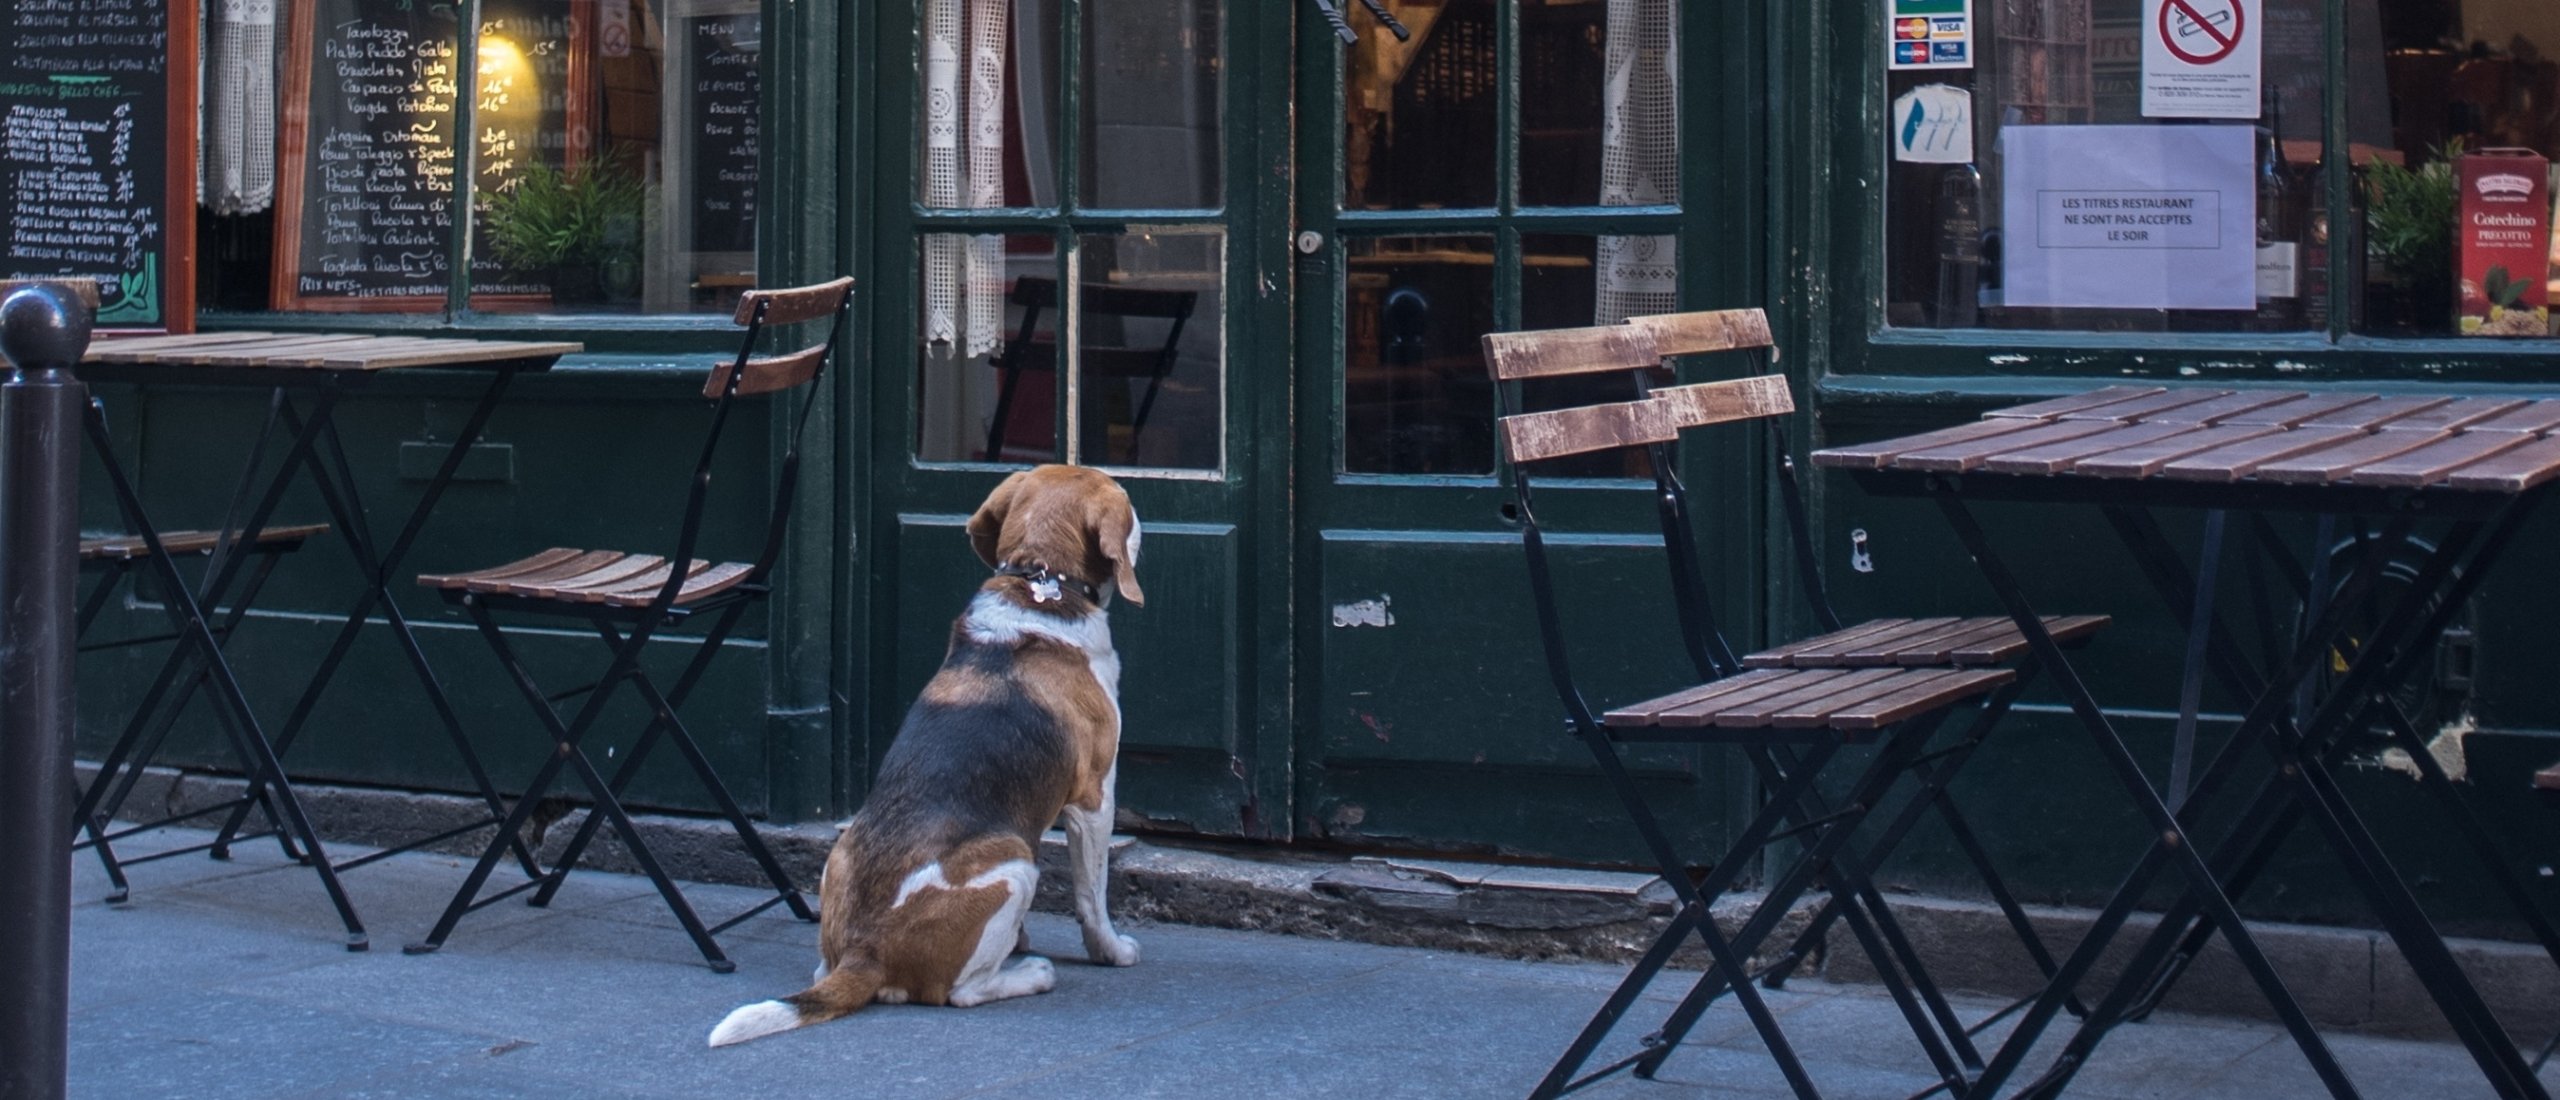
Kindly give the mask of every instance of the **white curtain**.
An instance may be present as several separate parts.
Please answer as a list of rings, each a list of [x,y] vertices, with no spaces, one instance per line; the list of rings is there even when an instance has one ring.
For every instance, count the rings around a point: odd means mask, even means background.
[[[1600,204],[1607,206],[1648,205],[1675,202],[1679,199],[1679,138],[1677,122],[1677,0],[1607,0],[1605,47],[1606,74]],[[1678,307],[1676,237],[1662,236],[1601,236],[1597,242],[1597,298],[1594,324],[1614,324],[1632,316],[1675,311]]]
[[[1005,113],[1003,87],[1009,37],[1010,0],[927,0],[925,26],[925,131],[924,202],[938,208],[988,208],[1002,204]],[[924,259],[924,337],[938,353],[975,357],[995,350],[1001,339],[1004,285],[1002,236],[927,236]]]
[[[232,214],[262,211],[272,204],[275,192],[276,40],[276,0],[215,0],[210,9],[203,47],[201,133],[199,175],[200,202],[217,213]]]

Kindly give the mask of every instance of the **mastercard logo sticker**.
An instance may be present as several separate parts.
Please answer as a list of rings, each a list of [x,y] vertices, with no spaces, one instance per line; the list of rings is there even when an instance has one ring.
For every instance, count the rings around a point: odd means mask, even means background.
[[[1925,18],[1905,18],[1895,22],[1895,36],[1897,40],[1925,40],[1931,37],[1931,21]]]

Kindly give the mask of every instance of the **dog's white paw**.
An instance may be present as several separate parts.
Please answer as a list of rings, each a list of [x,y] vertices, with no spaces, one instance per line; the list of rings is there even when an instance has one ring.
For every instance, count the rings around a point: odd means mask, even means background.
[[[1004,967],[1010,977],[1034,993],[1045,993],[1054,989],[1056,980],[1054,964],[1044,956],[1025,956]]]
[[[1132,937],[1114,932],[1099,936],[1088,933],[1086,943],[1089,959],[1096,964],[1123,967],[1135,965],[1140,959],[1139,945]]]

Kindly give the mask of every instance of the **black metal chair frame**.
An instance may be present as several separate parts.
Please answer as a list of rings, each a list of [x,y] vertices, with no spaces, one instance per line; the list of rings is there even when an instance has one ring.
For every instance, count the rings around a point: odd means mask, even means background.
[[[218,631],[203,608],[223,604],[248,555],[217,551],[201,585],[190,587],[175,565],[114,450],[102,400],[91,399],[84,425],[125,520],[144,540],[149,568],[166,596],[178,642],[75,812],[81,822],[114,817],[140,775],[157,755],[185,699],[199,683],[215,688],[220,726],[237,754],[247,785],[244,795],[187,817],[228,810],[230,815],[204,850],[225,860],[252,810],[264,810],[287,857],[312,868],[341,919],[349,951],[368,950],[370,937],[338,878],[340,873],[493,824],[505,810],[436,675],[386,586],[518,371],[547,367],[554,355],[477,364],[491,379],[394,541],[380,548],[333,416],[345,397],[372,382],[379,372],[305,368],[185,367],[189,382],[269,387],[270,403],[224,518],[225,545],[256,544],[298,474],[306,471],[367,585],[276,737],[267,736],[223,655],[224,639],[250,605],[239,599]],[[339,863],[330,860],[281,764],[353,643],[377,608],[385,616],[489,816]],[[152,381],[163,376],[155,368],[84,363],[82,376],[105,381]],[[258,489],[272,439],[280,428],[291,436],[282,459]],[[183,682],[181,704],[160,711],[158,699]],[[530,874],[538,869],[528,848],[515,843],[514,852]],[[310,391],[308,409],[297,400],[296,391]]]
[[[2199,638],[2189,655],[2247,705],[2237,728],[2186,790],[2159,791],[2040,623],[2017,580],[1971,513],[1970,499],[2082,501],[2077,491],[2032,478],[1973,477],[1961,481],[1879,469],[1854,474],[1872,492],[1926,496],[1936,502],[2152,829],[2154,840],[1974,1084],[1984,1095],[2004,1085],[2162,872],[2176,866],[2185,888],[2045,1073],[2021,1089],[2023,1096],[2058,1096],[2109,1030],[2156,1002],[2209,933],[2221,934],[2327,1088],[2340,1098],[2359,1095],[2240,917],[2234,901],[2297,822],[2309,819],[2499,1095],[2546,1100],[2547,1095],[2341,791],[2333,773],[2352,732],[2383,716],[2403,743],[2414,734],[2387,695],[2433,654],[2429,642],[2454,620],[2549,487],[2490,502],[2461,494],[2387,492],[2343,486],[2272,489],[2251,486],[2122,484],[2100,508],[2164,602]],[[2255,665],[2214,609],[2213,588],[2190,569],[2151,511],[2163,507],[2227,511],[2307,511],[2333,523],[2348,516],[2378,516],[2384,523],[2346,578],[2328,587],[2315,560],[2304,587],[2307,623],[2274,660]],[[2378,627],[2355,644],[2345,641],[2346,626],[2393,558],[2409,547],[2421,516],[2448,523]],[[2336,655],[2348,658],[2347,671],[2324,696],[2307,700],[2299,685]],[[2197,843],[2189,829],[2208,815],[2234,822],[2209,843]],[[2273,766],[2253,784],[2240,782],[2239,765],[2262,752]],[[2466,818],[2449,784],[2420,764],[2424,783]],[[2202,572],[2211,573],[2220,556],[2210,537]],[[2549,951],[2548,924],[2535,922]]]
[[[1178,356],[1180,336],[1197,302],[1196,292],[1086,284],[1078,289],[1083,309],[1120,316],[1165,319],[1171,322],[1163,343],[1152,358],[1147,384],[1130,425],[1132,451],[1149,417],[1163,381]],[[1015,278],[1007,302],[1023,311],[1015,337],[989,363],[1001,374],[1001,385],[989,425],[984,460],[1002,461],[1009,419],[1022,374],[1032,366],[1028,360],[1036,347],[1048,347],[1053,369],[1064,369],[1060,343],[1043,344],[1035,339],[1040,313],[1045,309],[1064,311],[1058,300],[1059,283],[1053,279],[1026,276]]]
[[[572,604],[550,599],[444,589],[446,599],[464,608],[540,721],[553,746],[427,937],[403,948],[412,955],[438,951],[466,914],[527,890],[536,891],[528,904],[546,907],[606,821],[714,971],[735,970],[714,936],[781,903],[803,922],[817,919],[677,713],[745,611],[769,594],[767,579],[781,551],[794,501],[804,429],[821,393],[827,362],[838,354],[851,300],[851,280],[804,289],[833,292],[828,308],[774,318],[776,324],[825,318],[829,330],[790,422],[761,550],[742,581],[697,601],[680,602],[702,532],[716,456],[776,296],[789,291],[749,292],[739,309],[745,332],[737,358],[716,371],[711,424],[692,476],[666,578],[646,605]],[[776,895],[718,924],[706,926],[661,864],[621,799],[660,739],[672,742],[770,884]],[[533,680],[494,616],[501,612],[583,619],[613,654],[602,677],[586,687],[551,695]],[[548,872],[530,872],[527,881],[481,896],[483,886],[564,771],[574,772],[595,805]],[[653,716],[609,780],[581,749],[617,688],[628,682],[647,704]],[[639,662],[643,647],[664,629],[681,625],[696,616],[710,617],[695,654],[667,690],[662,691]],[[585,699],[573,717],[564,722],[556,703],[583,692]]]
[[[115,829],[102,806],[122,804],[141,768],[128,771],[113,800],[99,800],[75,825],[88,838],[74,844],[74,850],[93,849],[111,883],[108,904],[121,904],[130,899],[130,885],[123,868],[211,848],[210,843],[170,849],[137,856],[119,857],[112,843],[137,834],[159,829],[232,808],[226,803]],[[99,575],[81,602],[75,617],[75,637],[82,637],[129,580],[139,592],[145,575],[157,576],[144,567],[149,547],[138,537],[130,552],[116,553],[103,546],[94,554],[84,539],[81,569]],[[258,562],[214,633],[219,642],[227,643],[284,554],[299,549],[308,536],[297,532],[289,538],[263,537],[244,551]],[[166,633],[82,644],[78,651],[85,653],[182,640],[187,636],[182,627]],[[239,543],[235,533],[225,533],[200,550],[172,550],[186,556],[205,558],[214,571]],[[159,715],[161,726],[151,734],[155,744],[207,678],[201,676],[189,681],[180,700]],[[262,804],[273,834],[285,838],[287,856],[299,858],[271,801]],[[102,765],[92,784],[102,792],[117,782],[117,774]],[[90,794],[79,785],[75,771],[70,780],[73,805],[91,804]],[[143,713],[156,707],[159,691],[146,692]],[[228,713],[217,713],[217,720],[231,722]]]
[[[1744,962],[1784,919],[1796,898],[1818,885],[1828,895],[1818,922],[1845,920],[1950,1092],[1962,1096],[1982,1061],[1963,1025],[1938,989],[1872,882],[1872,869],[1932,805],[1966,837],[1972,835],[1945,792],[1946,784],[2019,695],[2025,676],[1996,690],[1958,743],[1933,752],[1926,748],[1952,710],[1943,706],[1882,731],[1875,756],[1836,806],[1821,796],[1815,782],[1848,738],[1837,731],[1713,730],[1633,733],[1610,728],[1593,713],[1573,679],[1529,472],[1505,450],[1505,468],[1512,480],[1544,649],[1572,730],[1590,748],[1603,776],[1622,801],[1679,904],[1672,921],[1531,1094],[1542,1098],[1570,1092],[1629,1067],[1651,1077],[1715,998],[1732,991],[1799,1097],[1820,1095],[1750,980]],[[1616,746],[1648,740],[1738,744],[1770,793],[1761,809],[1699,879],[1632,782]],[[1743,669],[1705,600],[1696,544],[1673,444],[1646,444],[1682,642],[1702,682],[1720,680]],[[1582,1075],[1582,1067],[1679,946],[1695,934],[1714,961],[1673,1014],[1636,1054]],[[1777,841],[1808,835],[1812,838],[1787,869],[1773,876],[1763,901],[1732,938],[1724,937],[1708,916],[1708,903],[1736,883],[1758,853]],[[1839,626],[1819,585],[1791,463],[1781,463],[1781,478],[1811,602],[1826,626]],[[1868,846],[1851,845],[1861,825],[1906,775],[1920,782],[1901,813]],[[1976,843],[1966,848],[2041,965],[2052,963]],[[1818,928],[1800,937],[1772,972],[1793,967],[1822,935]],[[1767,417],[1773,454],[1788,455],[1783,428]],[[1506,385],[1497,387],[1498,414],[1511,413],[1515,401]],[[1648,371],[1633,371],[1639,394],[1650,393]]]

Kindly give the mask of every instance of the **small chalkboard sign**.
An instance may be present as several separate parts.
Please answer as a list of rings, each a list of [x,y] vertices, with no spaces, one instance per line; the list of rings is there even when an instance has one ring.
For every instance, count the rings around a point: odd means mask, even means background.
[[[0,277],[94,279],[100,287],[100,327],[192,331],[193,322],[197,9],[194,0],[12,0],[0,5],[0,151]]]
[[[754,252],[759,142],[759,39],[762,19],[755,11],[685,18],[678,23],[690,50],[693,122],[691,154],[694,202],[690,250],[698,252]]]
[[[394,0],[295,0],[289,11],[281,124],[276,269],[271,297],[279,310],[424,311],[442,308],[451,280],[451,237],[456,221],[458,26],[454,6]],[[583,128],[585,96],[571,78],[572,9],[535,0],[482,0],[473,146],[479,194],[495,193],[535,158],[555,166],[575,157],[567,142]],[[472,286],[478,307],[547,300],[550,288],[498,264],[484,238],[475,241]]]

